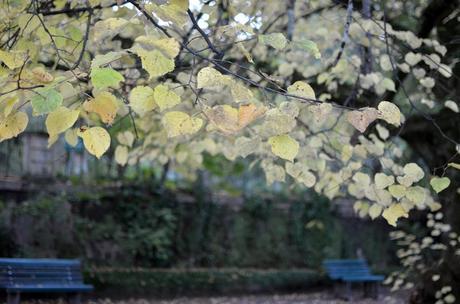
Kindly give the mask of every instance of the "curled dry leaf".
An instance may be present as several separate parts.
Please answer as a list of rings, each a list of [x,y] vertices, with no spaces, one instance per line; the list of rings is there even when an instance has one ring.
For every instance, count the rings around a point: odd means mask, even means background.
[[[210,121],[222,132],[228,134],[233,134],[239,131],[261,116],[266,112],[266,108],[262,106],[258,107],[253,104],[249,104],[245,105],[241,105],[238,109],[232,107],[228,105],[218,105],[211,108],[206,109],[204,112]]]
[[[377,110],[373,108],[368,107],[352,111],[347,114],[347,119],[350,124],[351,124],[358,130],[362,133],[364,133],[369,125],[373,122],[378,118],[379,114],[378,110]]]

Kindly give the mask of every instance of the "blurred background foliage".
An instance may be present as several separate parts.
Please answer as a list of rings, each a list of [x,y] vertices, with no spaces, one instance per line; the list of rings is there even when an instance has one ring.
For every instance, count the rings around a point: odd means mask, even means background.
[[[0,207],[0,255],[14,257],[41,257],[78,258],[83,259],[88,280],[95,283],[98,291],[112,293],[123,287],[124,292],[149,293],[154,285],[155,294],[201,293],[247,290],[289,290],[311,286],[322,280],[321,263],[324,258],[343,258],[364,257],[378,270],[388,271],[397,265],[394,244],[389,240],[388,225],[378,221],[371,225],[365,220],[355,217],[336,216],[339,211],[327,198],[319,196],[306,188],[288,187],[284,184],[276,184],[268,189],[262,172],[257,169],[247,170],[250,160],[230,162],[219,156],[208,156],[204,158],[205,169],[198,172],[195,182],[186,182],[177,174],[166,173],[167,177],[157,168],[138,168],[124,174],[122,182],[109,174],[86,180],[76,176],[58,177],[59,182],[39,181],[40,187],[28,185],[31,190],[22,194],[3,192]]]
[[[380,263],[388,263],[385,257],[390,247],[389,242],[380,242],[388,236],[378,226],[347,233],[355,221],[343,221],[333,216],[333,210],[326,199],[307,192],[308,201],[303,200],[301,195],[289,198],[282,194],[272,195],[265,198],[255,197],[246,197],[239,207],[219,204],[199,193],[183,193],[193,199],[203,197],[195,203],[181,201],[177,193],[166,191],[160,194],[146,191],[135,186],[88,193],[75,193],[69,196],[54,196],[43,194],[36,198],[19,203],[1,203],[0,214],[1,219],[0,252],[1,256],[44,257],[83,257],[89,265],[107,266],[174,267],[246,267],[265,268],[269,267],[288,268],[296,267],[317,268],[325,257],[354,257],[358,249],[364,250],[364,255],[372,261]]]

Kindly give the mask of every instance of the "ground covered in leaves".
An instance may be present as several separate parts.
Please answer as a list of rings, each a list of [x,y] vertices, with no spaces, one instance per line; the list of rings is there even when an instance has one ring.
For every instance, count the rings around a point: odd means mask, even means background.
[[[364,299],[359,296],[355,297],[352,301],[347,301],[339,299],[328,293],[310,293],[308,294],[271,295],[240,296],[236,297],[229,296],[225,297],[195,298],[181,298],[170,300],[149,301],[145,300],[128,300],[126,304],[269,304],[273,303],[280,304],[301,304],[305,303],[312,304],[334,304],[338,303],[369,304],[383,303],[388,304],[400,304],[407,303],[404,298],[390,295],[383,295],[377,300],[370,299],[368,298]],[[110,304],[110,302],[103,301],[103,304]]]
[[[230,296],[202,297],[182,297],[174,299],[130,299],[118,300],[106,299],[86,300],[82,302],[85,304],[269,304],[273,303],[280,304],[301,304],[305,303],[312,304],[337,304],[341,303],[366,304],[375,304],[379,303],[392,304],[400,304],[407,303],[407,296],[399,294],[395,294],[386,292],[381,293],[378,300],[367,298],[362,298],[362,293],[354,292],[352,301],[346,301],[333,296],[332,291],[327,290],[320,292],[292,294],[274,295],[252,295]],[[61,300],[27,300],[22,303],[29,304],[63,304],[68,302]]]

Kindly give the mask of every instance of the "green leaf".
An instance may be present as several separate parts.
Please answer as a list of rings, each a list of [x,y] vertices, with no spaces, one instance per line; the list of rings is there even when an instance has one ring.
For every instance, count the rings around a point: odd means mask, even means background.
[[[127,53],[124,51],[112,51],[105,54],[100,54],[95,56],[91,62],[91,68],[94,69],[98,68],[103,65],[110,63],[119,59],[124,55]]]
[[[120,82],[125,80],[124,79],[123,75],[116,71],[110,68],[96,68],[92,69],[90,77],[91,77],[91,81],[93,85],[96,89],[103,89],[109,87],[118,88]]]
[[[33,110],[33,115],[40,115],[52,112],[57,109],[61,105],[63,101],[63,97],[59,92],[52,88],[39,88],[34,91],[36,94],[32,97],[31,102]]]
[[[438,193],[446,189],[450,184],[450,179],[447,177],[441,177],[443,178],[438,177],[434,177],[430,180],[430,184],[435,191],[437,193]]]
[[[278,50],[283,50],[286,46],[288,41],[282,33],[271,33],[273,34],[264,35],[260,35],[258,36],[259,42],[272,47]]]
[[[317,59],[319,59],[321,58],[321,54],[316,43],[310,40],[306,39],[304,40],[292,42],[290,44],[293,49],[298,49],[309,52],[310,53]]]

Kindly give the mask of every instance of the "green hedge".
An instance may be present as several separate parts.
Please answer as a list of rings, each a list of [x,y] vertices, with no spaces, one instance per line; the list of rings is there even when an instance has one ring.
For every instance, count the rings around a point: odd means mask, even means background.
[[[303,269],[287,270],[265,270],[243,269],[194,269],[182,270],[160,269],[100,269],[86,271],[85,276],[87,281],[95,286],[95,294],[99,296],[124,297],[165,296],[213,294],[246,293],[296,291],[317,286],[323,282],[324,278],[320,273],[310,270]]]

